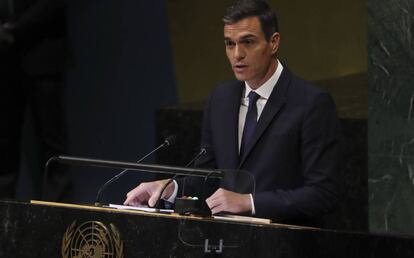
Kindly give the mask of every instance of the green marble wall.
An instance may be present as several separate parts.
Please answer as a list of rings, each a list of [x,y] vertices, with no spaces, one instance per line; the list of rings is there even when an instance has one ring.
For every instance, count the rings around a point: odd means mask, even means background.
[[[369,174],[369,213],[370,231],[375,232],[383,232],[395,234],[414,234],[414,112],[413,108],[414,100],[414,0],[368,0],[368,50],[369,60],[368,64],[369,96],[368,140]]]

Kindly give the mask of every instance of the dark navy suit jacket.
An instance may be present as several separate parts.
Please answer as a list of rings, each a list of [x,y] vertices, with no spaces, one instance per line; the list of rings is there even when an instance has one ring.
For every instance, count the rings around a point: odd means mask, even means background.
[[[223,169],[235,169],[246,170],[254,175],[256,182],[256,191],[254,195],[254,203],[257,217],[271,218],[274,222],[314,225],[322,215],[330,211],[336,206],[339,197],[336,173],[338,172],[340,130],[335,105],[330,95],[291,74],[285,67],[280,78],[265,106],[259,120],[250,146],[248,146],[243,157],[239,157],[238,144],[238,127],[239,109],[245,82],[232,81],[221,84],[214,91],[210,97],[205,111],[202,135],[202,146],[210,146],[209,150],[206,156],[198,163],[202,166]]]

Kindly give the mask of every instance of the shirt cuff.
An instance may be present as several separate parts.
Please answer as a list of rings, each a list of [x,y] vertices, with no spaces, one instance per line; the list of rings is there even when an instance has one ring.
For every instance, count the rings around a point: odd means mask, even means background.
[[[171,203],[175,203],[175,199],[177,195],[178,191],[178,185],[176,181],[177,180],[173,180],[174,186],[174,190],[172,194],[166,201]]]
[[[252,194],[250,194],[251,206],[252,209],[251,212],[252,215],[255,215],[255,207],[253,198]]]

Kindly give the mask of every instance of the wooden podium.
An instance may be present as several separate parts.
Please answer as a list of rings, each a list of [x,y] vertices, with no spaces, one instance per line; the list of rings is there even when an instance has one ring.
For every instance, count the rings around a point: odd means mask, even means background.
[[[191,217],[172,214],[149,213],[140,211],[119,210],[91,206],[34,201],[30,203],[7,202],[0,203],[0,257],[74,257],[78,258],[141,257],[279,257],[287,258],[314,257],[322,258],[347,257],[414,257],[414,237],[397,237],[362,233],[342,232],[276,224],[268,224],[261,221],[249,220],[237,220]]]

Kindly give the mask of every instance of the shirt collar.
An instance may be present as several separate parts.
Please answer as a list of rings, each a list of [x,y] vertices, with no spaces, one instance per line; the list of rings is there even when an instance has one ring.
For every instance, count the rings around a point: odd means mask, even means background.
[[[258,88],[254,91],[258,94],[259,94],[261,98],[267,99],[270,97],[271,93],[276,85],[278,81],[283,70],[283,67],[277,58],[277,68],[273,75],[263,84]],[[244,96],[246,99],[248,95],[252,90],[249,85],[245,81],[245,92]]]

